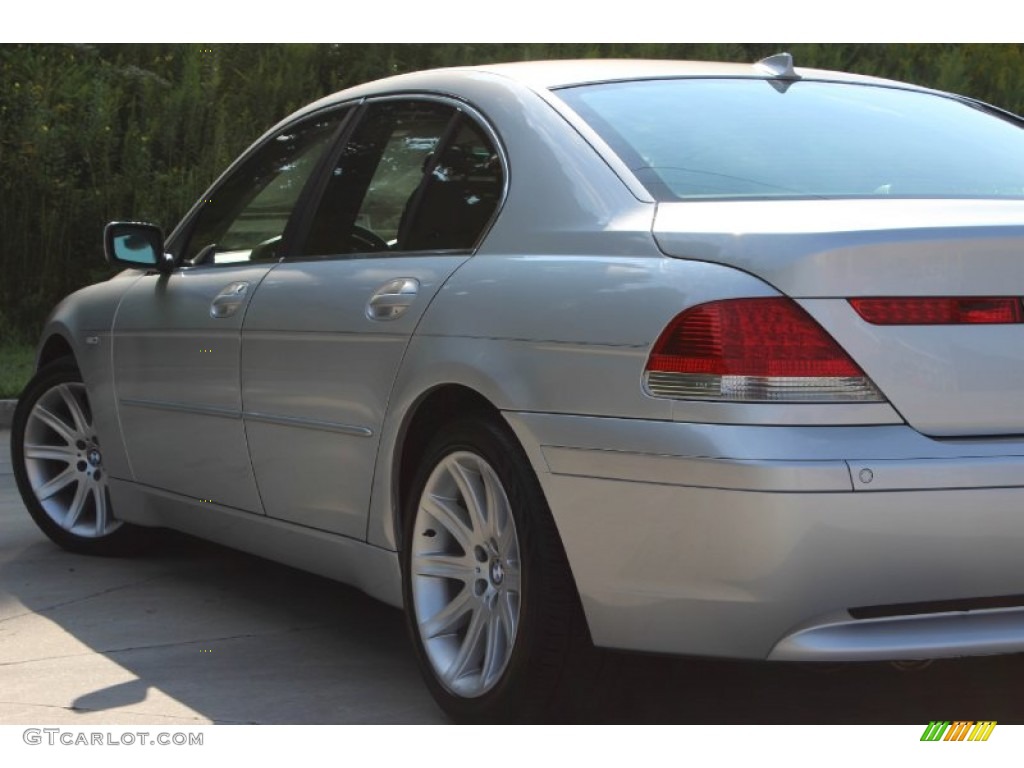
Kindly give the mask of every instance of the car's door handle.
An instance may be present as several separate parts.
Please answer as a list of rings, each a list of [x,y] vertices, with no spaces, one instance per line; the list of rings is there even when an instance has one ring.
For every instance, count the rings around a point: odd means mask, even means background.
[[[372,295],[367,304],[366,315],[371,320],[385,321],[397,319],[404,313],[416,298],[420,286],[419,281],[414,278],[398,278],[387,283],[378,288]]]
[[[232,316],[245,301],[250,284],[246,282],[235,282],[227,286],[216,296],[211,304],[210,316],[215,319],[224,319]]]

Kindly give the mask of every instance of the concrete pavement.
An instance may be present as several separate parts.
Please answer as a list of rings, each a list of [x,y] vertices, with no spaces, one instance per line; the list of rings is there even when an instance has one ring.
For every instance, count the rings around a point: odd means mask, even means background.
[[[8,431],[0,434],[0,723],[383,723],[430,723],[444,720],[421,682],[405,636],[400,613],[342,585],[175,534],[149,556],[132,559],[89,558],[62,552],[39,532],[23,507],[11,475]]]
[[[0,430],[9,429],[12,423],[14,411],[18,400],[10,399],[0,399]]]

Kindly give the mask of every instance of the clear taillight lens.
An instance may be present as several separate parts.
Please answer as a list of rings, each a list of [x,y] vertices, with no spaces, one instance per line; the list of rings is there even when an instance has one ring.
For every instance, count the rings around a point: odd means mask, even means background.
[[[678,315],[656,340],[645,370],[646,387],[653,396],[686,399],[752,402],[880,402],[884,400],[872,381],[835,342],[796,302],[784,297],[719,300],[691,308]]]

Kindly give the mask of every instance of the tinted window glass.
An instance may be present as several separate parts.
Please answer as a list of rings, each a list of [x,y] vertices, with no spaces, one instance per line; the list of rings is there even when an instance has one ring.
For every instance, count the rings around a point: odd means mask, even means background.
[[[308,255],[330,255],[395,249],[403,217],[422,181],[425,168],[441,141],[454,113],[452,108],[438,104],[419,102],[388,102],[371,106],[344,148],[333,170],[314,219],[304,253]]]
[[[331,113],[286,129],[262,147],[215,190],[199,214],[183,256],[188,262],[199,256],[204,263],[225,263],[276,258],[280,241],[299,196],[343,117],[343,113]]]
[[[303,254],[313,256],[425,250],[461,250],[473,247],[493,214],[501,194],[503,176],[500,161],[493,144],[472,120],[446,105],[416,100],[373,104],[339,156],[317,210]]]
[[[501,197],[503,186],[502,166],[496,149],[480,128],[467,118],[462,117],[453,137],[446,145],[424,179],[421,198],[407,216],[398,243],[407,250],[469,249],[474,246],[493,215]]]
[[[776,197],[911,196],[1024,197],[1024,135],[1015,123],[957,100],[895,88],[805,81],[785,84],[761,80],[694,79],[629,82],[563,89],[558,94],[599,133],[658,199]]]

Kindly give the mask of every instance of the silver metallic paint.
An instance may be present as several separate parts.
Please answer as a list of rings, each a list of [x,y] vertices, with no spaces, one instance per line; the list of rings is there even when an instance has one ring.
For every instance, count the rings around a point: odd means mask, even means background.
[[[797,624],[853,607],[1023,593],[1024,575],[1011,564],[1024,544],[1024,521],[1013,511],[1024,492],[1024,474],[1018,473],[1013,488],[955,489],[957,467],[1012,473],[1007,465],[1021,467],[1024,440],[937,441],[904,426],[766,428],[519,413],[506,415],[531,457],[548,455],[553,447],[576,450],[571,476],[560,474],[562,455],[539,474],[568,553],[596,643],[652,651],[763,658]],[[763,488],[790,479],[793,461],[804,467],[814,461],[825,474],[839,461],[853,469],[877,468],[881,493],[851,493],[851,477],[847,475],[845,492],[810,493],[811,483],[795,493]],[[735,490],[706,489],[707,476],[686,475],[699,460],[718,462],[719,486],[731,485]],[[973,633],[960,644],[947,638],[944,656],[984,652],[986,640]],[[611,464],[605,461],[607,451],[629,452],[626,462]],[[899,492],[891,492],[894,471],[903,473]],[[861,658],[849,649],[830,658]],[[1024,643],[1024,631],[1014,637],[1017,649]],[[849,635],[873,643],[870,633]],[[892,658],[910,658],[905,647]],[[1000,642],[1010,642],[1004,626]]]
[[[927,435],[946,436],[1020,435],[1024,430],[1024,370],[1019,353],[1024,345],[1024,325],[898,326],[875,326],[862,321],[849,303],[843,300],[805,299],[800,302],[833,336],[863,368],[908,423]],[[959,289],[950,281],[939,295],[973,295],[972,285],[966,280]],[[1021,270],[1006,268],[1007,280],[1001,295],[1014,295],[1014,274]]]
[[[542,445],[542,453],[552,474],[588,478],[601,478],[694,487],[771,492],[835,492],[852,490],[849,469],[845,462],[827,461],[748,460],[744,459],[673,456],[599,449],[584,449]]]
[[[251,301],[260,282],[275,265],[249,264],[244,265],[182,269],[169,276],[147,275],[135,282],[122,299],[114,327],[113,365],[123,438],[132,460],[133,479],[140,483],[196,496],[250,512],[263,513],[250,460],[244,426],[240,418],[224,418],[224,411],[241,416],[242,404],[239,389],[243,310],[224,317],[212,317],[210,307],[226,287],[245,281],[250,286],[245,294],[236,296],[244,306]],[[147,400],[178,407],[173,410],[141,404]]]
[[[826,200],[694,201],[659,205],[653,233],[662,251],[676,257],[726,264],[759,277],[780,291],[797,299],[869,296],[1024,295],[1024,274],[1013,268],[1024,244],[1024,200],[917,200],[891,199]]]
[[[426,308],[447,277],[469,258],[466,254],[312,260],[281,264],[269,275],[252,298],[242,335],[241,391],[245,409],[285,419],[246,419],[245,427],[252,464],[267,515],[360,539],[364,539],[379,438],[393,384],[408,344]],[[405,277],[417,281],[420,288],[402,316],[384,321],[367,316],[366,304],[382,286]],[[372,433],[366,438],[331,429],[310,430],[313,422],[350,425]]]

